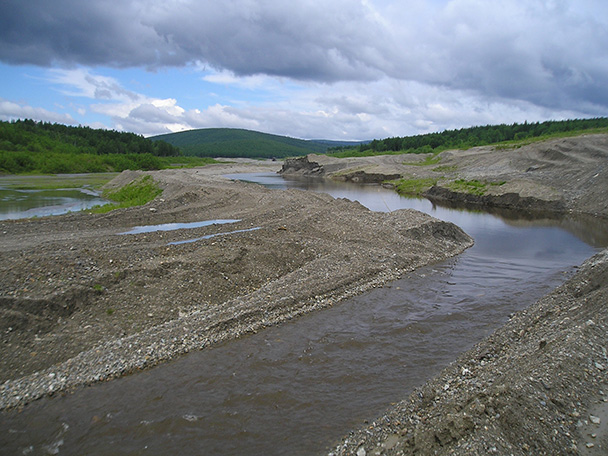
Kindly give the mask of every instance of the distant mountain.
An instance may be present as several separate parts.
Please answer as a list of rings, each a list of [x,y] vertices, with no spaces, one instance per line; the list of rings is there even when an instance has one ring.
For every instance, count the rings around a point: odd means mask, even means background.
[[[283,136],[268,134],[250,130],[226,128],[209,128],[207,129],[199,129],[155,136],[148,138],[154,141],[161,140],[180,148],[185,155],[191,155],[203,157],[237,157],[260,158],[280,158],[306,155],[312,153],[325,153],[328,148],[348,145],[354,146],[362,143],[359,142],[320,140],[304,140]]]

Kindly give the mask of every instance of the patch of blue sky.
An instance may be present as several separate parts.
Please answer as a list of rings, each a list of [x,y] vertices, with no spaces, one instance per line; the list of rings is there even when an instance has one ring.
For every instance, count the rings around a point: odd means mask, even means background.
[[[47,80],[46,73],[47,69],[29,65],[17,66],[13,66],[0,63],[0,79],[3,81],[0,85],[0,97],[7,100],[20,104],[24,104],[41,107],[51,110],[56,110],[58,101],[56,93],[51,92]]]

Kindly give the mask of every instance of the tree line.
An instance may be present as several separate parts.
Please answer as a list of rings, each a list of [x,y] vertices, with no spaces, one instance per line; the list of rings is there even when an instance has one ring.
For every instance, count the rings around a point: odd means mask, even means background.
[[[477,146],[529,139],[595,129],[603,129],[608,128],[608,118],[593,118],[591,119],[577,119],[561,121],[551,121],[531,123],[526,122],[522,123],[480,126],[405,137],[392,137],[384,139],[375,139],[368,143],[348,149],[344,148],[338,148],[327,151],[336,155],[349,155],[383,153],[426,153],[449,149],[464,149]]]
[[[160,158],[181,156],[180,149],[163,141],[153,141],[132,133],[98,129],[82,126],[69,126],[26,119],[0,123],[0,172],[15,174],[33,172],[52,173],[121,171],[125,169],[158,169],[164,166]]]

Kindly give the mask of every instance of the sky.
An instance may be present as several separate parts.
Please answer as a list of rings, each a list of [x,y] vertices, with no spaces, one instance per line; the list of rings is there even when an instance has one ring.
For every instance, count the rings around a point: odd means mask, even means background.
[[[480,125],[608,116],[608,2],[602,0],[91,0],[1,0],[0,5],[0,121],[21,118],[134,132],[146,136],[200,128],[223,127],[242,128],[306,139],[362,140],[419,134]]]

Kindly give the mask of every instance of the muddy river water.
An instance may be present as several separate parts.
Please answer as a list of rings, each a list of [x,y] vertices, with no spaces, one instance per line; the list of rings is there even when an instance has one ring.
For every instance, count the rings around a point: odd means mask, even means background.
[[[608,235],[602,225],[579,220],[532,221],[436,207],[426,200],[407,199],[379,186],[350,186],[322,182],[286,181],[275,174],[238,176],[276,188],[297,187],[357,200],[373,210],[386,211],[409,207],[425,211],[436,217],[456,223],[475,239],[475,245],[457,258],[416,271],[386,286],[275,328],[192,354],[142,373],[30,404],[23,411],[0,413],[0,454],[137,455],[197,454],[206,455],[304,455],[324,453],[351,429],[377,417],[391,404],[402,399],[456,357],[506,321],[510,314],[526,307],[564,281],[578,265],[608,243]]]

